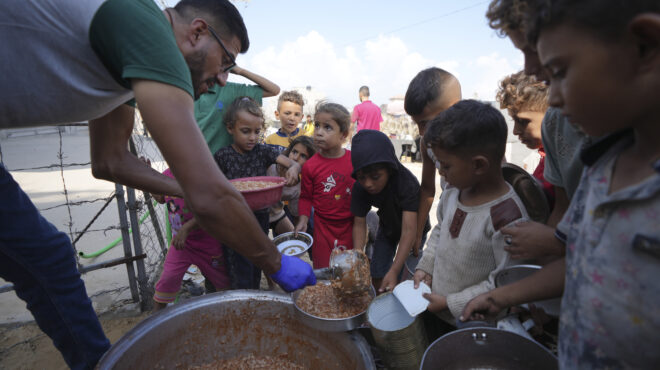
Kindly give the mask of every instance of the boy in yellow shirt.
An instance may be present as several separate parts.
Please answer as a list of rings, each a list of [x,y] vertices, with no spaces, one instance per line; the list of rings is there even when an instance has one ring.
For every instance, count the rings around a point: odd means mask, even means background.
[[[279,96],[277,109],[275,113],[276,118],[280,120],[281,124],[281,128],[276,132],[268,136],[265,140],[265,144],[276,146],[282,151],[286,149],[294,138],[303,135],[303,131],[298,126],[303,117],[303,111],[304,101],[302,95],[295,91],[285,91]]]
[[[314,133],[315,125],[310,114],[307,114],[306,119],[306,121],[303,125],[303,134],[310,137],[313,137]]]

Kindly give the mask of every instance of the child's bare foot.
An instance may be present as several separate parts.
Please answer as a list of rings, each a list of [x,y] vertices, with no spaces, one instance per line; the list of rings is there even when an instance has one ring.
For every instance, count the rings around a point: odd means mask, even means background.
[[[151,311],[152,313],[152,314],[157,312],[167,307],[167,305],[166,303],[154,302],[154,305]]]

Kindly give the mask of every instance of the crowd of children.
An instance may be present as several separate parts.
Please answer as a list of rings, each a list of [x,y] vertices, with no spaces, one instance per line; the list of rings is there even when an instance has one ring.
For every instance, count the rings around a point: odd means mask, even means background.
[[[492,2],[488,15],[492,25],[501,30],[525,53],[526,68],[528,73],[539,75],[549,83],[549,104],[561,110],[562,122],[543,123],[543,140],[546,153],[546,179],[563,187],[571,202],[564,216],[554,229],[555,240],[546,238],[547,232],[521,233],[523,237],[546,245],[560,241],[565,247],[565,256],[545,266],[541,271],[517,283],[498,288],[475,298],[463,310],[462,319],[482,317],[513,305],[563,294],[559,332],[559,366],[564,369],[639,368],[656,368],[660,360],[656,348],[660,326],[660,286],[654,283],[660,269],[660,148],[657,142],[660,126],[657,93],[660,89],[660,2],[637,0],[624,1],[501,1]],[[557,164],[548,177],[547,164],[551,151]],[[573,169],[582,164],[584,169],[576,183]],[[582,148],[581,155],[573,157],[576,148],[590,141],[594,143]],[[583,162],[576,165],[572,158],[579,158]]]
[[[363,249],[367,243],[367,216],[373,207],[378,209],[378,227],[372,240],[371,271],[373,284],[380,294],[399,284],[407,257],[423,252],[413,277],[416,286],[423,281],[431,287],[428,309],[450,327],[457,321],[497,315],[510,306],[563,295],[559,335],[559,359],[561,368],[644,368],[660,362],[656,349],[660,327],[660,287],[653,282],[660,271],[660,147],[657,142],[660,126],[657,96],[660,86],[660,6],[657,1],[493,0],[487,14],[490,24],[525,54],[525,70],[503,78],[496,98],[514,120],[514,132],[526,146],[539,151],[543,158],[533,174],[542,185],[553,211],[545,223],[530,220],[523,201],[502,174],[508,127],[501,112],[487,103],[461,99],[461,85],[453,75],[436,67],[423,70],[411,81],[405,96],[405,109],[419,128],[423,160],[421,183],[397,158],[390,138],[376,130],[359,130],[346,150],[352,118],[348,110],[339,104],[322,101],[302,125],[304,100],[294,91],[281,93],[275,113],[282,127],[262,144],[257,140],[265,122],[259,105],[249,97],[236,98],[223,118],[234,143],[215,152],[215,158],[227,179],[269,175],[286,177],[287,183],[281,201],[268,210],[254,211],[265,233],[312,232],[315,241],[310,253],[314,268],[327,267],[333,247]],[[154,297],[160,307],[173,300],[189,264],[197,264],[216,288],[259,288],[260,272],[229,246],[221,246],[197,227],[182,200],[164,198],[172,207],[172,223],[177,231]],[[494,277],[506,266],[531,260],[543,261],[544,266],[536,275],[496,290]],[[437,209],[438,224],[431,229],[428,215],[436,193],[436,171],[442,179],[443,189]]]

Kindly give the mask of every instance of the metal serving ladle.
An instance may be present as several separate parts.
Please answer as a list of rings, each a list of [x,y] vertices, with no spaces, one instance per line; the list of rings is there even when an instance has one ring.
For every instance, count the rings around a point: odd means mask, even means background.
[[[317,269],[313,271],[317,279],[328,280],[332,280],[336,294],[342,297],[356,297],[368,292],[371,286],[371,280],[369,262],[368,258],[364,252],[355,250],[348,250],[343,246],[337,246],[337,240],[335,240],[335,247],[331,253],[329,264],[329,268]]]

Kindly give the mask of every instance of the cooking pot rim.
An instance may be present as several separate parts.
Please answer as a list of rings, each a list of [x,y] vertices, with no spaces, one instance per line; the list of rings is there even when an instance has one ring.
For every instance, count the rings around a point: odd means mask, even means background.
[[[506,336],[510,335],[514,335],[521,340],[529,342],[545,352],[547,354],[557,361],[557,357],[547,348],[535,341],[515,333],[502,329],[484,326],[479,326],[475,327],[472,327],[455,330],[445,334],[431,343],[425,351],[421,361],[420,370],[422,363],[423,365],[432,348],[439,342],[458,336],[473,332],[477,334],[483,333],[496,335],[501,334]]]

